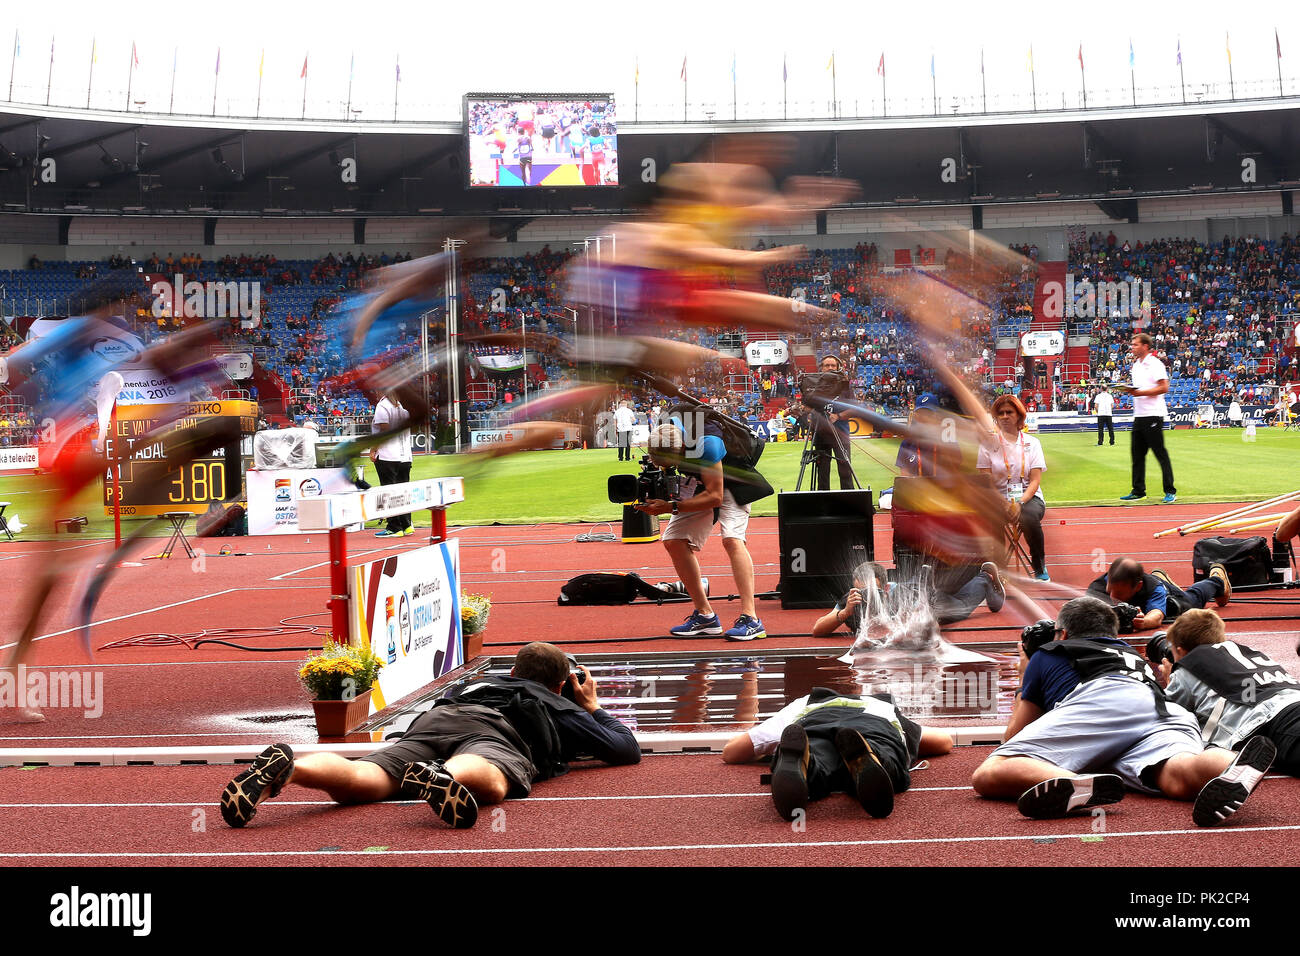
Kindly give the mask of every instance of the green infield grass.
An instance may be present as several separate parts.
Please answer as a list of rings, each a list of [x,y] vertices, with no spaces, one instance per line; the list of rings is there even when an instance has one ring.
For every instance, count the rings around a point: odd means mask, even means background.
[[[531,452],[485,461],[472,456],[437,455],[416,457],[412,478],[464,475],[467,500],[449,510],[449,522],[459,525],[618,521],[622,511],[606,499],[606,480],[610,475],[635,472],[639,463],[618,462],[615,449]],[[1179,430],[1164,433],[1174,467],[1179,502],[1230,502],[1253,501],[1300,489],[1300,433],[1259,428],[1257,442],[1244,443],[1241,429]],[[1097,446],[1095,432],[1041,435],[1048,466],[1042,487],[1049,506],[1124,505],[1117,499],[1129,491],[1130,455],[1128,432],[1118,432],[1115,446]],[[861,483],[878,491],[891,484],[898,440],[855,440],[852,461]],[[771,443],[765,450],[759,469],[776,490],[795,490],[802,444]],[[11,501],[7,515],[19,514],[25,523],[32,522],[31,508],[23,508],[40,477],[0,478],[0,500]],[[83,495],[68,513],[88,515],[92,534],[111,534],[112,521],[103,514],[101,491],[97,487]],[[1160,470],[1153,456],[1147,455],[1148,504],[1161,498]],[[776,515],[776,498],[755,502],[754,515]],[[377,485],[373,466],[367,465],[367,479]],[[810,486],[813,468],[809,465],[803,488]]]

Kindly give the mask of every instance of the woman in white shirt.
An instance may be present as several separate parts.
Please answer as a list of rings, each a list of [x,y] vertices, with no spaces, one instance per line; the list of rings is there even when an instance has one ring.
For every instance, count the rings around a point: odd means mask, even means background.
[[[1037,439],[1023,432],[1026,415],[1025,406],[1014,395],[1001,395],[992,404],[993,431],[981,444],[977,460],[977,468],[990,476],[997,489],[1007,500],[1007,522],[1018,521],[1025,542],[1029,549],[1035,578],[1042,581],[1051,581],[1045,566],[1045,546],[1042,522],[1045,512],[1045,501],[1041,491],[1041,477],[1046,468],[1042,447]]]

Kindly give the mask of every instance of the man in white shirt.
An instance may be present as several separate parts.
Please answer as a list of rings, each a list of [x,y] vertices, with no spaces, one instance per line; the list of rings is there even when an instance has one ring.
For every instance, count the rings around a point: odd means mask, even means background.
[[[1103,430],[1109,430],[1109,443],[1112,447],[1115,443],[1112,413],[1114,401],[1105,384],[1102,383],[1098,392],[1094,398],[1092,403],[1097,416],[1097,445],[1101,446],[1103,442]]]
[[[617,435],[617,443],[619,455],[619,461],[632,461],[631,439],[636,420],[636,416],[628,406],[628,401],[621,401],[615,413],[615,423]]]
[[[1134,421],[1131,435],[1132,489],[1129,494],[1120,498],[1124,501],[1135,501],[1146,497],[1145,471],[1147,450],[1152,451],[1161,466],[1164,494],[1163,503],[1169,504],[1177,500],[1172,467],[1163,439],[1164,418],[1168,415],[1164,396],[1169,390],[1168,374],[1164,365],[1151,351],[1151,335],[1139,332],[1133,335],[1130,344],[1135,360],[1132,370],[1132,393],[1134,404]]]
[[[385,485],[409,482],[412,462],[411,435],[409,429],[402,429],[385,442],[369,451],[381,483]],[[376,406],[372,426],[372,434],[394,430],[410,420],[410,415],[394,392],[386,392]],[[377,532],[375,536],[398,536],[413,534],[410,514],[388,517],[385,529]]]

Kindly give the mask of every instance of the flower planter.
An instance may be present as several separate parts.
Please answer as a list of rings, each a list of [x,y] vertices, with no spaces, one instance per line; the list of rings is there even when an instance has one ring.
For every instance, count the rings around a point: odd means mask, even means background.
[[[319,700],[315,699],[311,701],[315,714],[318,735],[322,737],[338,737],[346,735],[355,728],[366,722],[370,712],[371,689],[368,689],[351,700]]]

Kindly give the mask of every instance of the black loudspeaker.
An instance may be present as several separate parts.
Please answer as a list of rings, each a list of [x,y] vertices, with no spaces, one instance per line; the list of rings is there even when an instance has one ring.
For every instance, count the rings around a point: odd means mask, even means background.
[[[778,517],[780,560],[780,593],[782,608],[830,608],[852,588],[852,570],[862,562],[874,560],[873,517],[875,512],[871,488],[857,490],[793,492],[778,494]]]

